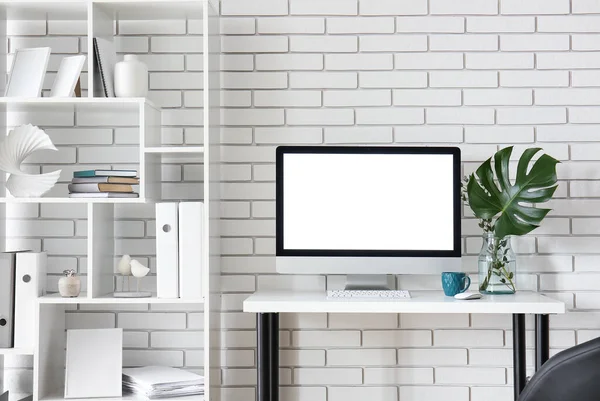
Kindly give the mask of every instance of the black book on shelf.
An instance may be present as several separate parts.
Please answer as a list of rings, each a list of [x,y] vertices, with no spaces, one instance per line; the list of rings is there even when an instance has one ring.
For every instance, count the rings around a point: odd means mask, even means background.
[[[94,71],[94,85],[93,92],[95,97],[115,97],[114,86],[114,77],[113,73],[117,58],[114,43],[103,38],[94,38],[93,41]]]
[[[102,72],[102,64],[100,60],[100,56],[97,42],[96,38],[93,39],[94,75],[94,86],[93,91],[94,97],[107,97],[106,86],[104,79],[104,76]]]

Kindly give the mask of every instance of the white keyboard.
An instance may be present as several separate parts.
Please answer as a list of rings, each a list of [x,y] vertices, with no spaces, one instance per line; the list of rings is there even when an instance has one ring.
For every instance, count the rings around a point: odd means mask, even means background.
[[[410,293],[405,290],[331,290],[327,292],[327,298],[330,299],[404,299],[411,298]]]

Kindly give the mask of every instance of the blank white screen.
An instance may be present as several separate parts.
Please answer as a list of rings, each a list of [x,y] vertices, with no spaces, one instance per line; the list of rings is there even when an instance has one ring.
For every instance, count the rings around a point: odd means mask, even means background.
[[[453,250],[453,157],[449,155],[399,154],[295,154],[284,154],[283,193],[284,249],[313,250]]]

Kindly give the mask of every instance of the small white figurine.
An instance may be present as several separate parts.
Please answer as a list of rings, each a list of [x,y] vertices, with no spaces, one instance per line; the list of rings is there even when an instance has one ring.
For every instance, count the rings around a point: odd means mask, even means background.
[[[131,259],[130,255],[123,255],[123,256],[120,260],[117,267],[120,274],[124,276],[129,276],[132,274],[131,267],[130,262],[131,264]]]
[[[114,293],[114,297],[119,298],[140,298],[151,297],[151,292],[140,292],[140,283],[141,279],[149,274],[150,268],[143,265],[137,260],[133,259],[128,255],[124,255],[119,262],[117,267],[124,281],[127,276],[127,287],[125,291],[125,284],[124,282],[122,290]],[[136,291],[131,291],[129,285],[129,278],[132,274],[136,279]]]
[[[140,278],[144,277],[150,272],[150,268],[147,267],[143,265],[138,261],[134,259],[135,260],[131,260],[130,267],[131,265],[131,272],[136,278]]]

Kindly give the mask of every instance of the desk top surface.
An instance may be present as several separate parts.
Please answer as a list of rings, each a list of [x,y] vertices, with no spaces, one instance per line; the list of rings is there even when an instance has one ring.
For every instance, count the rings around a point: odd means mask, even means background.
[[[328,299],[325,292],[265,291],[258,291],[245,300],[243,306],[244,312],[257,313],[405,313],[471,313],[494,314],[565,314],[565,303],[535,292],[521,291],[511,295],[484,295],[480,300],[457,300],[452,297],[447,297],[440,291],[411,291],[411,298],[398,300],[380,299]]]

